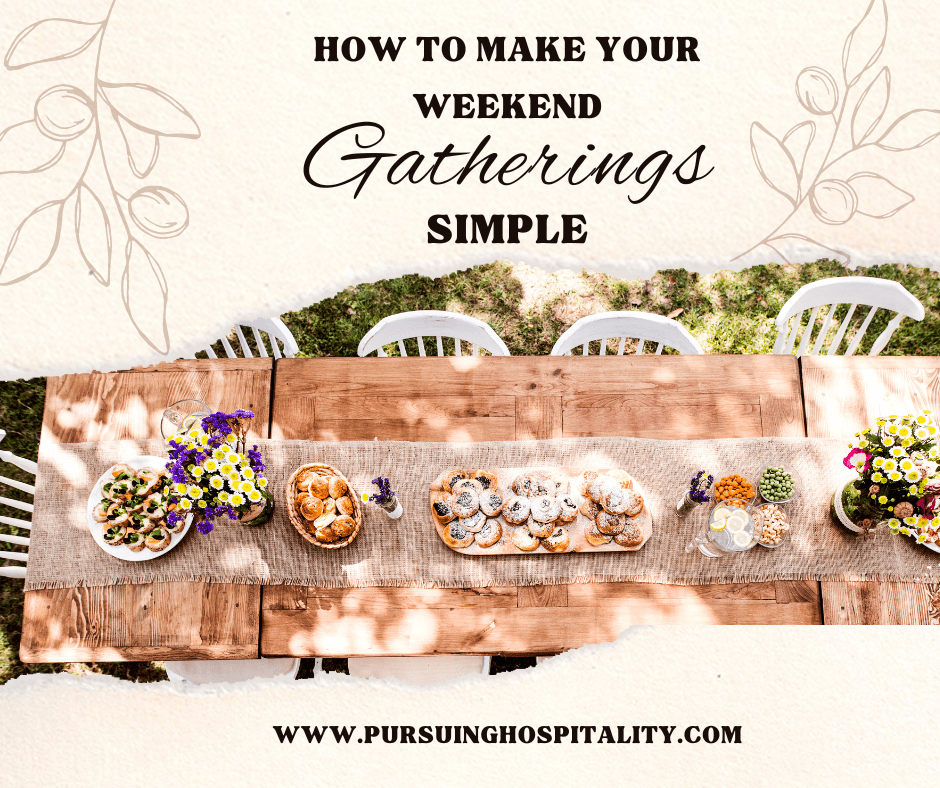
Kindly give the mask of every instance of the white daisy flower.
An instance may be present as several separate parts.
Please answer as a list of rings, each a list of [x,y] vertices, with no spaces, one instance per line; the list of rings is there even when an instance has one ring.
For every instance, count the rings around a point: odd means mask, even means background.
[[[242,505],[245,501],[242,495],[238,493],[234,493],[230,499],[232,506],[237,507]]]
[[[920,472],[915,469],[907,472],[904,477],[906,481],[913,483],[920,480],[921,476]]]
[[[242,470],[242,475],[246,480],[250,480],[254,479],[255,475],[254,471],[251,467],[247,467]]]
[[[184,510],[189,510],[192,508],[192,504],[190,500],[186,498],[182,498],[179,503],[180,508]]]
[[[247,481],[242,481],[238,486],[238,488],[242,493],[249,494],[255,489],[251,482]]]
[[[902,477],[901,473],[897,471],[891,471],[888,475],[889,481],[899,481]]]
[[[227,463],[222,465],[221,464],[219,471],[221,475],[228,477],[234,472],[234,465]]]
[[[210,485],[213,489],[217,490],[221,490],[224,486],[224,482],[222,478],[215,476],[210,481]]]
[[[213,452],[213,458],[216,460],[221,462],[225,457],[227,452],[223,449],[219,448]]]
[[[204,470],[208,472],[213,472],[217,470],[219,466],[218,461],[210,458],[205,461],[203,465]]]
[[[256,490],[253,490],[247,494],[250,502],[255,503],[259,502],[263,498],[260,492]]]
[[[199,487],[194,485],[189,487],[188,492],[189,497],[194,499],[198,499],[202,497],[203,493],[202,489]]]
[[[218,498],[220,502],[225,503],[229,502],[231,496],[227,491],[223,491],[219,493]]]
[[[266,487],[268,483],[266,478],[260,477],[257,482],[257,486],[262,489],[266,488]]]

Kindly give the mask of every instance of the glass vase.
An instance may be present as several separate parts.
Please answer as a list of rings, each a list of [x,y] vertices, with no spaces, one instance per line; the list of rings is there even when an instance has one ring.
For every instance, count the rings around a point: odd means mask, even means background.
[[[275,501],[273,497],[269,497],[242,514],[238,518],[238,522],[243,525],[248,526],[260,526],[264,525],[270,521],[273,515],[275,506]]]
[[[401,517],[403,513],[403,509],[396,496],[392,496],[390,500],[383,503],[377,503],[377,505],[385,511],[391,519],[397,519]]]
[[[680,497],[677,503],[676,508],[677,516],[681,518],[686,516],[694,510],[700,503],[693,500],[687,490]]]

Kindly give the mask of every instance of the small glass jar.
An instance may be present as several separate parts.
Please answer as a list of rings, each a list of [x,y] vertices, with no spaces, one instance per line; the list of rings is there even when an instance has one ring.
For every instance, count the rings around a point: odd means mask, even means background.
[[[681,518],[686,516],[694,510],[700,503],[691,498],[690,492],[685,491],[678,500],[676,507],[677,516]]]

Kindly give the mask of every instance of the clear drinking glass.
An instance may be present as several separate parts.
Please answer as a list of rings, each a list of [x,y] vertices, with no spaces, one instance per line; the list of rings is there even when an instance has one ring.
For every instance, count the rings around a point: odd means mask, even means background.
[[[170,435],[187,431],[195,424],[199,423],[205,417],[211,413],[208,405],[196,399],[184,399],[171,404],[163,413],[160,426],[162,438],[166,439]]]
[[[762,514],[747,502],[733,498],[715,505],[709,515],[708,521],[699,534],[694,537],[686,547],[686,552],[691,552],[696,548],[706,557],[717,558],[729,553],[745,552],[755,546],[762,533]],[[713,526],[719,522],[723,522],[723,527],[717,530]]]

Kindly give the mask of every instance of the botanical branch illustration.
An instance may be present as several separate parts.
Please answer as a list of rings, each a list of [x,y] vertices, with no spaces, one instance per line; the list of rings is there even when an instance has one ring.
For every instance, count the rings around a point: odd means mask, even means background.
[[[862,88],[862,81],[879,60],[887,39],[888,14],[886,0],[871,0],[861,21],[847,34],[842,57],[841,92],[832,74],[819,67],[805,68],[796,78],[796,91],[800,104],[809,114],[832,121],[831,133],[819,131],[815,120],[803,120],[779,138],[756,121],[752,124],[750,139],[753,160],[764,182],[788,199],[792,210],[778,226],[748,250],[733,259],[738,260],[762,246],[768,246],[787,262],[804,262],[787,259],[784,250],[786,241],[796,241],[815,247],[818,254],[849,262],[849,254],[829,247],[805,235],[781,231],[805,204],[818,222],[828,225],[843,225],[857,215],[886,220],[914,201],[914,197],[880,173],[861,171],[841,180],[829,174],[836,164],[866,148],[875,147],[892,153],[920,148],[940,135],[940,110],[914,109],[899,116],[876,140],[875,133],[887,111],[890,96],[891,74],[886,65]],[[827,146],[822,161],[814,174],[804,171],[813,145]],[[835,145],[840,137],[850,139],[847,149],[838,152]],[[849,94],[858,97],[850,107]]]
[[[96,45],[93,97],[72,85],[56,85],[42,92],[35,101],[33,118],[16,123],[0,132],[0,176],[13,174],[43,177],[61,163],[69,145],[92,134],[90,150],[82,172],[66,196],[29,208],[13,233],[0,264],[0,285],[11,285],[29,278],[52,262],[61,241],[66,205],[71,205],[78,251],[94,278],[105,287],[110,286],[115,243],[111,215],[116,214],[123,229],[123,268],[120,291],[128,316],[142,338],[156,351],[167,354],[170,344],[167,322],[168,283],[159,263],[145,243],[146,237],[165,240],[181,234],[189,224],[189,209],[178,193],[159,185],[144,185],[126,198],[115,189],[100,124],[105,110],[121,132],[128,169],[136,179],[145,180],[158,164],[161,137],[200,138],[200,128],[191,114],[175,99],[155,87],[139,83],[109,83],[98,78],[102,44],[117,0],[113,0],[105,18],[98,23],[56,18],[35,22],[17,35],[6,53],[3,66],[12,71],[36,64],[70,59]],[[91,166],[99,165],[110,194],[99,195],[88,179]],[[161,327],[154,330],[144,328],[156,309]],[[113,203],[113,214],[104,204]]]

